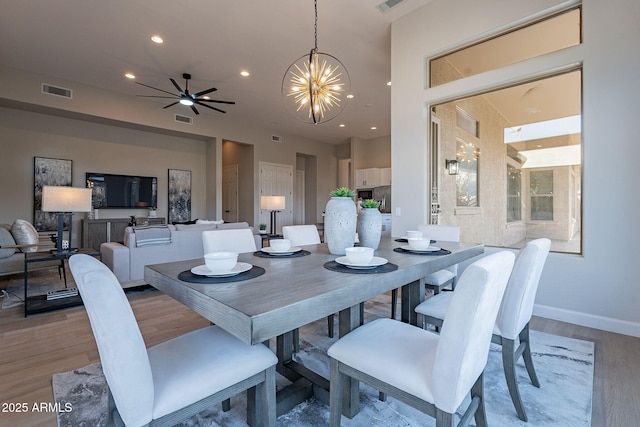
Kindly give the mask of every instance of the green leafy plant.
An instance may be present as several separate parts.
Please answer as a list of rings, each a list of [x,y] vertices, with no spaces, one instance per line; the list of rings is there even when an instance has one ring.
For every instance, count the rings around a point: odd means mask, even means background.
[[[334,190],[330,193],[331,197],[348,197],[350,198],[355,196],[355,192],[352,190],[346,187],[341,187]]]
[[[267,225],[265,224],[259,224],[259,229],[262,230],[266,230]]]
[[[368,199],[361,202],[361,207],[364,208],[372,208],[376,209],[380,206],[380,202],[376,201],[372,199]]]

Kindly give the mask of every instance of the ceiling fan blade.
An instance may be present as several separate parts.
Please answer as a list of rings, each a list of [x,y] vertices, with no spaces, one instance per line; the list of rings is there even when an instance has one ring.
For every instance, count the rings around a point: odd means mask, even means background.
[[[143,86],[146,87],[163,92],[171,95],[176,96],[176,94],[151,86],[138,82],[133,82],[135,83]]]
[[[213,87],[212,88],[205,90],[191,95],[195,98],[212,92],[217,91],[217,88]]]
[[[171,83],[172,83],[179,92],[181,95],[185,95],[185,93],[176,82],[174,79],[170,78]]]
[[[179,103],[179,101],[177,101],[175,102],[170,104],[164,107],[163,108],[165,109],[170,107]]]
[[[226,111],[216,108],[217,107],[210,106],[206,104],[199,102],[199,100],[194,101],[199,105],[203,106],[204,107],[212,109],[222,113],[225,113],[226,115]]]
[[[206,99],[198,99],[195,101],[200,102],[206,102],[219,103],[235,105],[235,102],[231,101],[214,100]]]
[[[170,96],[159,96],[141,95],[135,95],[138,97],[143,97],[156,98],[171,99],[175,99],[176,97],[176,95]]]
[[[190,107],[196,115],[199,115],[199,113],[197,109],[196,110],[195,105],[191,105]]]

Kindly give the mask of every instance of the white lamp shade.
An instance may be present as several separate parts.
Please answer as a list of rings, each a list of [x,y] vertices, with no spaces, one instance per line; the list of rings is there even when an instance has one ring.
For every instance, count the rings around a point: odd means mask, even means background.
[[[92,205],[92,189],[88,188],[79,188],[64,186],[44,186],[42,189],[42,211],[47,212],[87,212],[91,211]]]
[[[284,210],[285,206],[285,196],[261,196],[260,201],[260,205],[261,209],[275,211],[280,210]]]

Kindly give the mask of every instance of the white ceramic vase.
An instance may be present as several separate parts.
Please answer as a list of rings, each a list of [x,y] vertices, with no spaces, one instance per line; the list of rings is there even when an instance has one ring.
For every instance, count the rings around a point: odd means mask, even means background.
[[[356,205],[350,197],[332,197],[327,203],[325,210],[324,227],[325,240],[328,245],[329,253],[336,255],[345,255],[345,248],[354,246],[356,229],[357,215]]]
[[[359,214],[357,227],[360,245],[361,246],[373,248],[374,250],[378,248],[381,239],[382,221],[382,217],[380,211],[376,208],[363,208]]]

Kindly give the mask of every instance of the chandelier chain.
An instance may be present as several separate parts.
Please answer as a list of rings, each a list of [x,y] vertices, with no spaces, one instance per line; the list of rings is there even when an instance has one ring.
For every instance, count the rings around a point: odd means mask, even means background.
[[[317,52],[317,44],[318,46],[317,37],[317,25],[318,19],[317,4],[317,0],[314,0],[315,20],[314,29],[314,33],[315,49]]]

